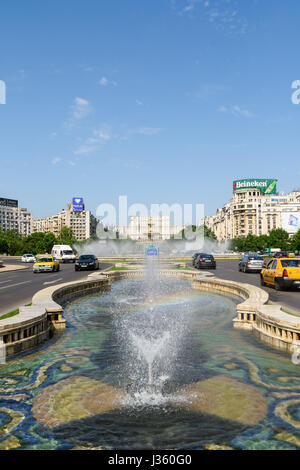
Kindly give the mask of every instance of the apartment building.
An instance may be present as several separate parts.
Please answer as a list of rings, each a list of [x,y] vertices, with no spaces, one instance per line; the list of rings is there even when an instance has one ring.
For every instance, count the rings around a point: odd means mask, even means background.
[[[50,217],[38,218],[33,218],[33,232],[53,233],[57,238],[63,226],[71,228],[76,239],[76,240],[80,241],[92,238],[96,235],[96,231],[98,220],[92,215],[91,211],[85,209],[83,204],[79,208],[74,204],[68,204],[67,209],[62,209],[62,211]]]
[[[219,241],[224,241],[250,234],[257,235],[268,235],[272,229],[281,228],[285,230],[292,236],[296,231],[300,229],[300,190],[295,190],[288,194],[281,193],[277,194],[277,180],[257,180],[243,180],[235,181],[233,185],[233,197],[229,203],[225,204],[223,208],[218,209],[215,215],[205,217],[204,222],[215,234]]]
[[[16,230],[20,234],[24,236],[29,236],[32,230],[33,218],[32,213],[25,208],[18,208],[18,202],[19,201],[5,198],[0,198],[0,229],[3,231]]]

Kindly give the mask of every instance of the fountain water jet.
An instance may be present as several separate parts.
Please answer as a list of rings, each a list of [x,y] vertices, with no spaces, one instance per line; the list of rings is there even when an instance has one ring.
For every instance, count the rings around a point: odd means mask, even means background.
[[[161,352],[166,345],[170,338],[170,333],[166,332],[162,337],[154,341],[148,340],[143,337],[140,337],[131,332],[130,335],[136,348],[141,356],[143,356],[148,366],[148,384],[151,389],[153,386],[153,364],[155,359]]]

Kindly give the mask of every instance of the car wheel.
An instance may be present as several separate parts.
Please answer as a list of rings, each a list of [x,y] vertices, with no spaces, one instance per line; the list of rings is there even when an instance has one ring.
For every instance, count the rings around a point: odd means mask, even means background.
[[[243,268],[243,273],[247,273],[247,270],[245,265]]]
[[[276,291],[280,291],[283,290],[278,281],[279,280],[275,280],[275,289]]]
[[[266,286],[266,283],[265,283],[262,275],[260,278],[261,283],[260,281],[261,285],[262,286]]]

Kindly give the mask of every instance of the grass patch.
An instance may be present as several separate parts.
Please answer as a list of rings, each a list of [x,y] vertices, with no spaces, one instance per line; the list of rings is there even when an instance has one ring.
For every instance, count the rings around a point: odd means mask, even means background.
[[[13,317],[19,314],[20,313],[19,309],[17,309],[13,311],[3,315],[3,316],[0,317],[0,320],[2,320]],[[32,305],[31,302],[30,304],[26,304],[25,306],[27,307]]]
[[[122,267],[112,267],[107,270],[104,272],[117,271],[128,271],[128,268]]]
[[[5,319],[10,318],[19,314],[19,309],[17,309],[4,315],[0,317],[0,320],[4,320]]]
[[[299,315],[293,313],[286,310],[282,308],[281,311],[292,316],[299,318]]]

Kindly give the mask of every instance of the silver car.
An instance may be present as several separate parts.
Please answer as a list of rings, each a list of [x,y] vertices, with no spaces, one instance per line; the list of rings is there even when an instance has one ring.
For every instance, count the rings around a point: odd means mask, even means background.
[[[252,255],[248,254],[243,257],[243,258],[239,263],[239,271],[241,271],[245,273],[250,272],[259,272],[263,269],[264,259],[264,258],[258,255]]]
[[[22,262],[27,263],[35,263],[36,261],[36,257],[35,259],[34,255],[30,254],[24,254],[21,259]]]

